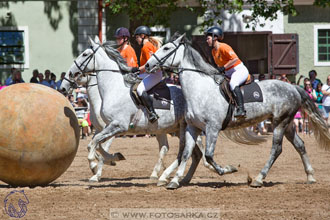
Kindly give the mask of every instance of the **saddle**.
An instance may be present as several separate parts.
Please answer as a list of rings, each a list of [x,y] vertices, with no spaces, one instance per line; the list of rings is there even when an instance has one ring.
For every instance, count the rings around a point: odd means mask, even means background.
[[[232,119],[232,115],[234,110],[237,105],[237,104],[234,98],[229,84],[230,80],[229,78],[225,77],[225,79],[220,82],[215,81],[219,84],[219,88],[220,92],[229,104],[229,109],[228,107],[227,115],[223,123],[222,130],[224,130]],[[244,103],[259,102],[263,102],[263,95],[261,90],[258,84],[254,82],[251,81],[249,76],[246,82],[242,85],[240,87],[241,90],[243,95]]]
[[[171,96],[169,87],[166,84],[165,80],[163,80],[157,84],[148,91],[147,92],[148,95],[152,97],[153,101],[153,106],[155,109],[159,109],[170,110],[171,104]],[[134,103],[138,106],[144,106],[137,93],[137,88],[140,82],[136,82],[138,83],[133,84],[130,89],[130,95]]]

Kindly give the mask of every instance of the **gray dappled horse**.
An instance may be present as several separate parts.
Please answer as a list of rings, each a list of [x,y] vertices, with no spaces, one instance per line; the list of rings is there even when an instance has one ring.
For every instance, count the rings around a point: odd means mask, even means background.
[[[100,110],[95,111],[96,117],[101,119],[106,125],[102,130],[95,135],[89,145],[90,152],[88,158],[92,162],[95,158],[97,149],[104,158],[111,158],[111,155],[107,154],[103,148],[97,145],[118,135],[123,135],[144,134],[149,133],[156,134],[160,149],[160,157],[158,162],[151,177],[157,178],[157,176],[162,164],[162,160],[168,150],[167,133],[176,133],[180,135],[180,147],[179,152],[182,152],[185,145],[183,136],[185,133],[186,124],[184,120],[184,115],[186,104],[180,88],[176,86],[169,86],[172,99],[172,105],[170,110],[157,109],[156,112],[160,117],[158,121],[153,124],[149,122],[145,109],[143,109],[143,113],[133,128],[130,125],[134,117],[141,109],[135,105],[130,95],[130,86],[125,83],[124,77],[131,69],[125,62],[116,49],[112,48],[110,44],[106,42],[101,45],[96,43],[90,39],[91,47],[87,49],[80,55],[76,59],[68,71],[68,81],[78,82],[88,75],[92,75],[96,73],[98,91],[103,103],[98,105]],[[202,156],[204,151],[200,138],[193,154],[193,162],[185,180],[189,182]],[[178,158],[168,167],[159,180],[159,185],[163,185],[167,180],[169,174],[180,164],[181,155],[179,154]],[[210,166],[205,161],[204,166]]]
[[[196,138],[202,130],[206,132],[206,143],[205,156],[207,160],[220,175],[225,174],[225,169],[218,165],[213,159],[217,138],[227,114],[229,104],[219,91],[219,86],[214,79],[216,77],[222,81],[224,76],[220,75],[216,76],[217,70],[209,64],[204,61],[200,54],[187,43],[185,39],[185,34],[173,41],[164,45],[150,58],[146,64],[146,71],[151,72],[161,67],[174,67],[178,69],[183,94],[187,103],[187,112],[185,116],[188,124],[186,131],[186,144],[181,162],[176,175],[168,186],[170,189],[179,187],[179,181],[183,175],[187,160],[191,155],[191,151],[194,147]],[[295,131],[292,122],[295,114],[300,107],[305,110],[308,114],[314,130],[314,135],[320,146],[330,150],[330,135],[326,124],[313,102],[302,88],[277,80],[265,80],[258,83],[263,95],[263,102],[249,103],[245,103],[246,114],[246,118],[238,120],[232,119],[225,130],[230,130],[253,125],[266,119],[271,119],[274,127],[273,136],[273,142],[270,157],[261,171],[250,185],[256,187],[262,186],[264,180],[271,167],[282,151],[282,143],[284,135],[293,145],[301,157],[307,177],[307,182],[312,183],[316,181],[313,177],[314,172],[305,149],[304,143]]]
[[[96,76],[84,77],[80,77],[77,81],[73,81],[69,80],[69,72],[67,72],[59,90],[63,93],[71,93],[73,89],[79,86],[87,86],[87,94],[89,99],[90,109],[90,120],[96,131],[96,134],[100,132],[105,127],[105,123],[100,115],[100,111],[102,102],[97,85]],[[89,160],[89,165],[94,175],[88,180],[92,182],[97,182],[101,179],[102,171],[103,166],[105,162],[111,165],[115,161],[122,160],[125,158],[121,154],[117,153],[111,157],[106,159],[101,155],[96,155],[98,162],[97,164],[94,160]],[[109,152],[108,151],[114,138],[114,137],[101,144],[105,152]]]

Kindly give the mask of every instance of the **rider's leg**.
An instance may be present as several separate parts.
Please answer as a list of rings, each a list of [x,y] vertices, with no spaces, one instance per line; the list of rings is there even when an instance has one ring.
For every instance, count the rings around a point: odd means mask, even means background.
[[[236,100],[238,107],[236,111],[234,116],[237,117],[245,117],[246,111],[245,113],[244,106],[244,102],[242,93],[239,87],[239,86],[245,82],[248,77],[249,73],[246,67],[242,64],[236,66],[234,71],[231,77],[230,83],[230,87],[233,92],[235,100]]]
[[[149,90],[161,81],[162,77],[162,72],[160,71],[157,72],[153,74],[150,74],[144,78],[137,88],[137,92],[144,105],[145,105],[149,113],[149,121],[153,123],[154,122],[159,118],[154,109],[151,97],[145,92]]]

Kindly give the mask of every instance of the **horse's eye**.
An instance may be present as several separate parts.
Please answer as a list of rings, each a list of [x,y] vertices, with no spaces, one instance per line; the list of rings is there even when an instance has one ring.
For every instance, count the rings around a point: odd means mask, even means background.
[[[170,49],[169,47],[165,47],[164,50],[166,51]]]
[[[84,57],[87,56],[87,53],[83,53],[82,57],[83,55]]]

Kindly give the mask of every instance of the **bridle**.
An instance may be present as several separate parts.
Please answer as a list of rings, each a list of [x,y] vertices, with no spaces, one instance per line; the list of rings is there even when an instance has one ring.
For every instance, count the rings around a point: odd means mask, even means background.
[[[90,46],[90,48],[93,52],[79,65],[77,61],[75,60],[74,59],[74,63],[79,70],[79,72],[83,77],[87,77],[87,82],[89,81],[88,77],[93,76],[97,76],[96,74],[99,72],[103,71],[120,72],[120,70],[110,69],[100,69],[96,70],[95,67],[95,55],[99,48],[103,46],[99,45],[98,46],[95,50],[94,50],[93,46]],[[81,88],[81,86],[78,86],[76,82],[77,81],[73,81],[64,77],[64,79],[68,81],[73,88]],[[93,58],[94,62],[93,70],[87,71],[86,70],[87,67]],[[95,84],[85,86],[87,87],[85,88],[89,87],[98,85],[97,84],[96,82]],[[70,73],[70,78],[74,78],[72,75],[72,73]],[[92,73],[97,73],[95,74],[90,74]]]
[[[181,45],[185,46],[184,45],[184,43],[180,43],[177,45],[173,42],[169,42],[172,43],[175,47],[175,49],[174,49],[169,53],[167,55],[160,59],[155,55],[155,53],[152,54],[158,62],[156,66],[160,67],[161,69],[166,66],[163,65],[168,58],[173,54],[174,54],[172,61],[170,66],[172,66],[173,63],[175,59],[177,50],[178,50]]]

